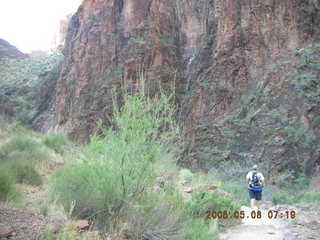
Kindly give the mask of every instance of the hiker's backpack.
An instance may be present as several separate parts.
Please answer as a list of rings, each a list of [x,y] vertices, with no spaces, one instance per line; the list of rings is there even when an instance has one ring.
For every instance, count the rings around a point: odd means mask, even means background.
[[[258,176],[257,172],[253,172],[255,173],[252,173],[252,185],[256,186],[260,186],[260,180]]]

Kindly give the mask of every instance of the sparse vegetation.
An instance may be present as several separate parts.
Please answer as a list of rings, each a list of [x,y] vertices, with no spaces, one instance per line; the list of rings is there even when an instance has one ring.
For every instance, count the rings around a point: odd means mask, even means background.
[[[295,55],[299,58],[296,65],[297,71],[293,76],[295,80],[295,86],[301,96],[305,97],[314,102],[319,103],[320,101],[320,66],[319,62],[320,44],[314,44],[295,52]]]
[[[304,174],[300,173],[297,178],[294,179],[291,185],[292,188],[297,190],[306,189],[309,187],[310,183],[310,181]]]
[[[34,164],[47,161],[50,159],[48,152],[44,149],[42,145],[36,141],[25,135],[19,134],[11,137],[7,143],[3,144],[0,148],[0,161],[10,162],[11,161],[24,161],[31,162]]]
[[[44,231],[40,237],[40,240],[57,240],[57,236],[56,235],[52,229],[47,229],[45,232]]]
[[[0,58],[0,78],[2,79],[1,86],[1,94],[3,93],[2,91],[7,90],[2,87],[17,86],[25,84],[30,86],[28,87],[33,87],[37,88],[40,75],[50,71],[55,67],[56,67],[63,57],[61,53],[57,51],[52,54],[44,56],[29,58],[20,59],[10,58]]]
[[[192,201],[188,202],[188,214],[193,217],[198,218],[204,218],[207,211],[227,211],[228,213],[232,213],[240,210],[240,204],[236,198],[223,196],[222,194],[217,191],[211,191],[207,192],[202,190],[200,190],[193,193],[192,197]],[[225,227],[235,222],[230,219],[219,219],[218,223],[220,227]]]
[[[299,203],[306,204],[310,204],[316,206],[318,206],[320,202],[320,195],[318,192],[314,192],[310,189],[309,184],[310,186],[310,180],[300,172],[303,170],[299,170],[300,174],[286,186],[280,189],[274,190],[276,189],[271,189],[269,190],[267,196],[266,194],[267,199],[272,201],[274,205],[281,204],[295,204]]]
[[[0,201],[3,201],[16,200],[19,195],[16,188],[15,187],[14,182],[14,178],[8,173],[8,169],[4,168],[5,167],[0,166]]]
[[[244,205],[248,204],[248,197],[247,186],[244,182],[232,180],[230,181],[225,181],[221,184],[221,188],[230,193],[240,202]]]
[[[51,228],[47,229],[41,233],[40,234],[37,239],[42,240],[86,240],[89,238],[82,237],[77,231],[74,223],[70,222],[67,222],[63,229],[58,233],[57,233],[52,229]],[[101,238],[97,238],[97,240],[98,240]]]
[[[0,145],[0,158],[1,180],[1,185],[2,187],[1,192],[2,200],[19,200],[20,194],[16,186],[16,183],[20,183],[32,185],[42,185],[42,179],[38,171],[38,167],[42,166],[42,163],[47,163],[50,159],[50,154],[47,152],[45,147],[33,139],[30,132],[19,125],[14,127],[10,126],[8,134],[8,139],[4,144]],[[10,137],[9,136],[10,134],[14,134]]]
[[[314,204],[316,206],[320,206],[320,193],[318,192],[309,192],[305,193],[302,197],[302,202]]]
[[[272,192],[270,197],[267,198],[271,199],[273,204],[275,205],[282,204],[310,204],[314,206],[319,206],[320,200],[320,194],[316,192],[301,191],[297,192],[298,191],[293,191],[290,189],[285,189],[274,192]]]
[[[201,240],[208,240],[206,239],[217,240],[218,238],[217,233],[215,232],[209,231],[208,226],[207,226],[204,224],[202,219],[195,219],[197,220],[192,220],[188,221],[186,225],[184,230],[185,232],[184,238],[182,239],[189,240],[196,240],[194,239]]]
[[[31,119],[34,117],[37,111],[36,96],[40,91],[46,76],[50,72],[54,72],[62,58],[62,54],[58,51],[48,55],[23,59],[7,58],[0,58],[0,80],[1,78],[0,87],[0,109],[10,118],[18,121],[24,124],[29,124]]]
[[[295,198],[297,198],[297,195],[293,195],[288,191],[281,190],[273,193],[272,196],[267,197],[273,201],[271,202],[275,205],[282,204],[292,204],[296,201]]]
[[[12,162],[6,164],[8,171],[15,179],[17,183],[21,183],[33,185],[41,185],[42,183],[42,179],[38,172],[35,169],[31,164],[27,162],[17,161],[10,161]]]
[[[66,135],[64,134],[56,134],[54,135],[48,135],[43,137],[43,142],[44,144],[58,153],[63,153],[65,149],[70,143]]]

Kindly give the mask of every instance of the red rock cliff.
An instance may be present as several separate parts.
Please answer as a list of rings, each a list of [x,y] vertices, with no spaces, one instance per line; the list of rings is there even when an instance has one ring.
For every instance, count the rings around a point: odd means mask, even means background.
[[[67,32],[64,53],[65,57],[52,101],[51,112],[42,115],[42,120],[46,119],[41,129],[68,133],[75,138],[86,136],[96,130],[96,124],[99,119],[105,120],[105,114],[111,110],[110,97],[112,87],[125,88],[129,87],[134,89],[138,72],[144,71],[149,79],[151,95],[161,86],[166,90],[173,86],[177,89],[177,98],[181,109],[179,118],[190,141],[188,153],[197,145],[204,126],[212,126],[227,113],[239,109],[237,104],[244,96],[252,100],[259,89],[266,89],[279,83],[283,74],[273,70],[272,65],[276,62],[289,56],[290,51],[302,49],[309,44],[319,40],[320,8],[320,0],[206,0],[84,0],[75,15],[71,18]],[[197,154],[191,157],[198,159],[203,157]],[[213,144],[213,136],[208,140]]]

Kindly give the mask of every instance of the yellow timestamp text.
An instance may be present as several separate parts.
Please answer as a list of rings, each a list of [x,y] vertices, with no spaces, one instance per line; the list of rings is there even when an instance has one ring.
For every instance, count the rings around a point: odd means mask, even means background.
[[[263,217],[263,213],[267,218],[271,219],[284,218],[288,219],[292,219],[296,218],[296,211],[292,210],[282,211],[274,210],[270,210],[262,212],[263,211],[257,210],[252,210],[251,212],[239,211],[235,211],[231,212],[226,210],[222,211],[222,210],[217,211],[215,210],[209,210],[207,211],[206,212],[205,219],[243,219],[247,218],[256,219],[260,219]]]

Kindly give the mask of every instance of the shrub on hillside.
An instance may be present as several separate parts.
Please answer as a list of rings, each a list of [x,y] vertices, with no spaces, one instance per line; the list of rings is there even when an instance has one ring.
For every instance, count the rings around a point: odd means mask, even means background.
[[[0,166],[0,201],[5,201],[10,200],[16,196],[17,194],[17,192],[14,185],[14,179],[9,173],[7,168]]]
[[[274,205],[283,204],[293,204],[295,202],[294,198],[296,197],[287,191],[283,190],[280,191],[275,192],[270,196],[272,201],[272,202]]]
[[[95,217],[102,220],[120,207],[122,203],[121,198],[120,183],[116,181],[117,173],[110,171],[105,167],[94,166],[90,164],[87,167],[83,164],[76,163],[74,164],[68,164],[64,167],[57,170],[50,181],[51,185],[52,196],[55,197],[59,196],[60,201],[68,212],[72,211],[72,215],[81,218],[89,218],[97,214]]]
[[[15,135],[5,144],[0,147],[0,160],[5,161],[28,161],[36,163],[39,162],[48,160],[50,158],[48,153],[45,150],[39,143],[32,139],[26,136],[22,135]]]
[[[21,135],[16,135],[10,139],[8,143],[7,143],[1,147],[1,156],[5,156],[9,155],[9,153],[17,150],[22,151],[32,151],[36,148],[37,144],[35,141],[25,137]]]
[[[208,210],[216,210],[214,211],[226,210],[232,212],[232,211],[240,209],[240,206],[238,202],[234,199],[230,197],[226,197],[222,195],[222,194],[215,190],[211,191],[198,190],[192,194],[192,199],[189,203],[189,207],[188,210],[190,215],[194,217],[205,217]]]
[[[221,187],[224,190],[230,193],[236,198],[240,201],[244,203],[247,203],[248,199],[248,195],[247,186],[248,185],[243,182],[239,181],[224,181],[226,182],[222,182]]]
[[[292,185],[293,188],[300,189],[304,189],[308,188],[310,184],[310,180],[303,174],[300,174],[297,178],[293,180]]]
[[[106,229],[110,238],[126,235],[133,239],[159,239],[194,240],[212,238],[212,234],[202,220],[194,222],[186,212],[186,206],[180,193],[171,185],[166,185],[158,192],[154,191],[154,187],[158,163],[167,158],[175,131],[173,120],[174,113],[170,98],[162,95],[153,99],[147,97],[142,93],[135,95],[125,95],[124,104],[120,109],[115,103],[113,116],[111,120],[113,128],[103,129],[104,137],[92,136],[89,144],[81,148],[80,154],[69,161],[66,165],[55,172],[50,181],[50,190],[52,197],[57,198],[71,215],[75,217],[92,219],[97,224]],[[192,228],[186,231],[185,227],[187,223],[191,226],[198,226],[199,229]],[[197,231],[193,235],[192,231]]]
[[[303,195],[301,201],[304,202],[314,204],[318,206],[320,206],[320,193],[318,192],[309,192],[304,194]]]
[[[217,233],[213,232],[211,232],[206,224],[205,224],[203,219],[192,219],[194,220],[189,220],[186,225],[184,231],[184,240],[208,240],[208,239],[212,240],[216,240],[219,238],[218,237]]]
[[[179,213],[172,207],[165,203],[161,202],[158,202],[151,206],[142,206],[148,209],[147,212],[140,209],[139,208],[135,209],[132,208],[127,211],[126,226],[125,230],[131,239],[169,239],[178,240],[182,239],[181,225],[179,222]]]
[[[225,211],[232,214],[236,211],[240,211],[240,203],[232,197],[226,197],[217,191],[208,191],[208,192],[201,190],[197,190],[199,191],[194,192],[192,196],[192,200],[188,202],[187,210],[189,215],[196,218],[203,218],[207,216],[207,211],[214,211],[216,212],[221,211]],[[235,222],[229,219],[221,219],[218,224],[223,227],[229,224]]]
[[[138,204],[133,203],[126,208],[124,210],[121,214],[127,216],[124,220],[124,224],[118,226],[120,229],[120,236],[124,231],[130,239],[156,239],[163,240],[167,239],[178,240],[183,240],[187,239],[191,240],[212,239],[216,239],[217,233],[211,231],[205,223],[203,219],[194,219],[187,215],[185,201],[178,190],[172,185],[164,187],[163,192],[149,192],[140,200]]]
[[[32,167],[30,163],[17,161],[12,161],[6,165],[10,173],[15,179],[17,183],[21,183],[33,185],[41,185],[42,183],[42,179],[38,172]]]
[[[119,109],[115,103],[114,108],[114,112],[112,121],[114,128],[104,129],[104,137],[99,137],[95,136],[91,137],[90,144],[82,148],[81,154],[63,168],[59,169],[53,176],[51,183],[51,191],[54,196],[59,196],[60,201],[68,211],[73,202],[76,204],[73,210],[73,216],[84,217],[93,217],[102,222],[107,222],[110,218],[118,213],[127,203],[138,202],[152,188],[155,181],[156,174],[153,164],[163,158],[166,153],[166,147],[171,135],[172,117],[174,112],[169,98],[163,95],[155,99],[148,98],[142,92],[134,96],[126,95],[124,105]]]
[[[303,190],[289,189],[283,190],[279,191],[272,192],[270,197],[269,197],[272,201],[274,205],[283,204],[289,204],[306,203],[317,206],[319,206],[320,202],[320,193],[314,192],[307,192]]]
[[[39,103],[38,102],[42,87],[45,83],[47,77],[54,74],[63,56],[59,51],[57,51],[49,55],[21,59],[3,58],[0,59],[0,107],[9,113],[10,119],[14,119],[26,124],[30,124],[31,120],[35,117]]]
[[[65,148],[69,143],[69,141],[66,135],[64,134],[54,134],[56,135],[52,135],[44,136],[43,138],[43,142],[44,144],[58,153],[63,153],[65,149]]]

